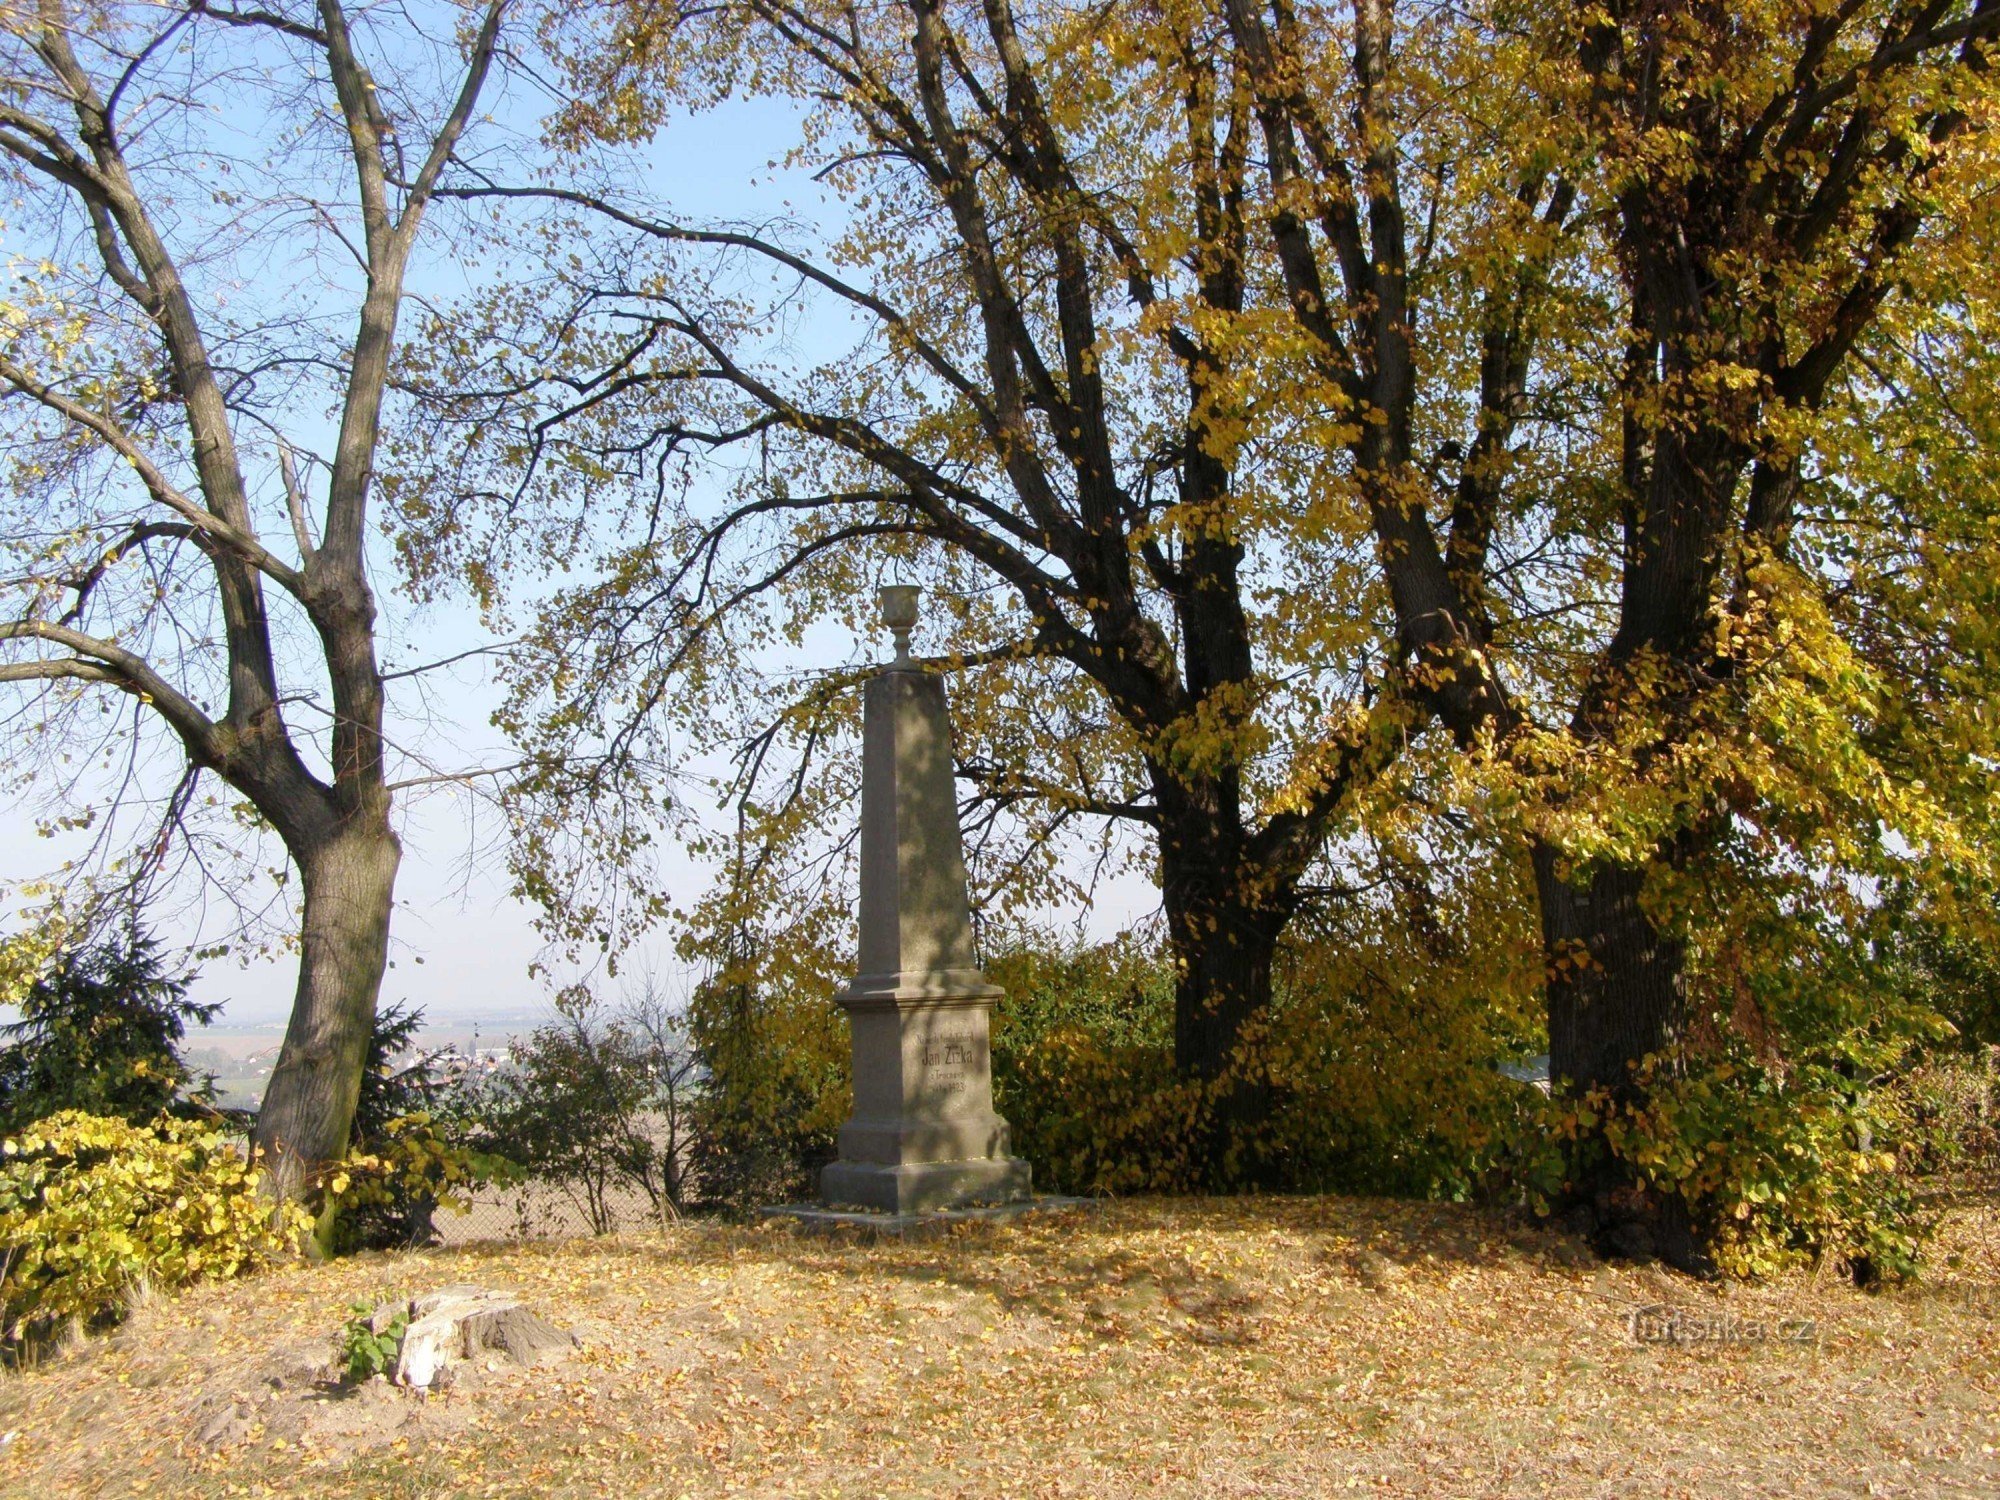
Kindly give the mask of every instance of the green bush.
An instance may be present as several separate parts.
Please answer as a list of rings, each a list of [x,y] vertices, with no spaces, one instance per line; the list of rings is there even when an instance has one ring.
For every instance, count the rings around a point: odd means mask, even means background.
[[[2000,1165],[2000,1045],[1992,1045],[1975,1054],[1946,1050],[1915,1068],[1901,1086],[1907,1096],[1915,1143],[1904,1153],[1921,1172],[1946,1172]]]
[[[664,1220],[679,1214],[684,1192],[685,1139],[693,1063],[679,1017],[650,985],[614,1010],[605,1009],[583,989],[573,990],[559,1000],[555,1018],[512,1046],[512,1065],[486,1089],[482,1108],[487,1146],[517,1163],[525,1176],[557,1186],[586,1215],[594,1232],[606,1233],[618,1227],[625,1200],[643,1196],[655,1217]]]
[[[1012,1149],[1031,1162],[1037,1187],[1054,1193],[1120,1193],[1189,1191],[1198,1179],[1191,1155],[1212,1113],[1206,1091],[1178,1086],[1172,1069],[1173,975],[1166,963],[1136,942],[1066,949],[1021,943],[996,954],[986,966],[989,977],[1006,991],[993,1014],[991,1047],[995,1105],[1012,1126]]]
[[[1005,1050],[995,1047],[996,1105],[1013,1127],[1013,1150],[1031,1163],[1037,1188],[1080,1195],[1193,1192],[1204,1181],[1199,1150],[1214,1120],[1213,1090],[1181,1083],[1174,1075],[1171,1047],[1108,1044],[1101,1034],[1082,1026],[1058,1025],[1030,1039],[1015,1028]]]
[[[817,1195],[818,1170],[835,1155],[837,1131],[851,1110],[850,1045],[846,1020],[831,1000],[830,985],[813,993],[728,978],[698,987],[689,1008],[688,1027],[703,1085],[692,1101],[691,1173],[704,1199],[735,1209]]]
[[[989,957],[985,970],[1005,992],[992,1017],[994,1103],[1012,1126],[1013,1151],[1031,1161],[1039,1189],[1075,1193],[1175,1193],[1248,1187],[1464,1197],[1482,1187],[1513,1136],[1526,1091],[1497,1073],[1494,1062],[1532,1049],[1515,1005],[1493,1003],[1494,985],[1513,982],[1501,966],[1462,964],[1445,980],[1434,966],[1418,982],[1396,985],[1363,966],[1338,963],[1336,945],[1290,950],[1270,1023],[1244,1050],[1237,1075],[1207,1084],[1179,1079],[1173,1067],[1174,976],[1158,949],[1131,940],[1065,949],[1041,941],[1015,944]],[[811,1194],[849,1105],[847,1029],[839,1011],[822,997],[788,992],[780,1000],[741,984],[707,986],[695,996],[691,1023],[706,1083],[697,1103],[696,1166],[706,1194],[737,1205]],[[1227,1101],[1244,1080],[1271,1105],[1252,1129],[1234,1123]]]
[[[1284,950],[1271,1021],[1243,1052],[1237,1076],[1205,1084],[1177,1078],[1173,1063],[1175,973],[1161,949],[1140,939],[1067,948],[1031,938],[986,955],[985,972],[1005,992],[992,1017],[994,1099],[1041,1190],[1082,1193],[1174,1193],[1250,1187],[1466,1197],[1484,1187],[1511,1140],[1529,1091],[1498,1074],[1495,1064],[1539,1049],[1533,1014],[1539,950],[1509,929],[1449,952],[1435,933],[1419,950],[1396,910],[1367,910],[1350,919],[1368,930],[1319,933]],[[694,1142],[703,1192],[729,1203],[753,1203],[811,1194],[849,1107],[848,1030],[823,977],[781,985],[761,979],[707,984],[695,994],[690,1021],[703,1076]],[[1252,1129],[1229,1106],[1239,1081],[1271,1106]]]
[[[65,1109],[144,1123],[203,1093],[178,1053],[187,1025],[207,1025],[220,1006],[187,1000],[185,980],[165,972],[156,944],[142,932],[131,932],[56,954],[20,997],[20,1019],[0,1029],[9,1039],[0,1049],[0,1133],[21,1129]]]
[[[325,1182],[337,1207],[325,1245],[331,1253],[342,1254],[361,1249],[419,1248],[438,1242],[434,1218],[439,1207],[463,1212],[469,1192],[489,1183],[514,1181],[519,1171],[493,1148],[492,1097],[471,1084],[471,1074],[445,1066],[450,1048],[424,1052],[416,1044],[424,1013],[399,1003],[380,1010],[371,1033],[347,1156]]]
[[[1532,1122],[1520,1176],[1539,1206],[1572,1199],[1576,1185],[1615,1176],[1677,1208],[1719,1271],[1751,1278],[1823,1258],[1844,1266],[1863,1282],[1913,1275],[1930,1225],[1918,1202],[1913,1155],[1921,1143],[1907,1080],[1889,1077],[1876,1087],[1859,1086],[1845,1069],[1823,1063],[1779,1067],[1734,1044],[1723,1052],[1679,1061],[1651,1057],[1635,1073],[1632,1089],[1619,1098],[1602,1089],[1546,1102]]]
[[[1224,1124],[1231,1084],[1246,1077],[1269,1090],[1268,1049],[1246,1048],[1238,1073],[1207,1083],[1178,1078],[1173,1056],[1174,975],[1159,953],[1128,939],[1110,944],[1060,950],[1024,944],[995,955],[987,972],[1006,991],[993,1014],[992,1058],[996,1107],[1011,1124],[1013,1150],[1031,1162],[1037,1186],[1050,1191],[1086,1194],[1184,1193],[1242,1186],[1255,1177],[1268,1186],[1291,1186],[1283,1172],[1269,1172],[1290,1101],[1281,1087],[1271,1091],[1275,1108],[1254,1137]]]
[[[1981,924],[1967,920],[1950,908],[1923,908],[1906,892],[1897,891],[1883,903],[1884,926],[1888,929],[1876,952],[1882,981],[1907,997],[1907,1001],[1937,1012],[1952,1026],[1958,1046],[1975,1053],[1987,1047],[2000,1047],[2000,939],[1991,930],[1991,919]]]
[[[1207,1084],[1177,1078],[1172,1060],[1173,974],[1165,958],[1130,942],[1058,953],[1022,947],[995,957],[988,973],[1008,990],[996,1013],[993,1044],[996,1103],[1014,1127],[1015,1149],[1034,1165],[1037,1183],[1064,1192],[1183,1192],[1246,1187],[1464,1198],[1484,1186],[1513,1139],[1526,1091],[1497,1072],[1494,1063],[1523,1050],[1523,1033],[1483,991],[1437,982],[1401,985],[1341,963],[1336,953],[1304,946],[1289,950],[1268,1022],[1247,1038],[1232,1075]],[[1230,1104],[1241,1085],[1269,1106],[1246,1123]]]
[[[472,1147],[459,1138],[461,1121],[447,1127],[424,1111],[377,1124],[367,1149],[352,1151],[322,1179],[327,1198],[337,1207],[332,1253],[348,1253],[361,1248],[420,1248],[437,1241],[433,1218],[439,1209],[462,1214],[470,1210],[471,1195],[482,1186],[519,1182],[524,1171],[508,1158]]]
[[[162,1288],[239,1275],[295,1251],[310,1222],[297,1206],[275,1207],[259,1195],[260,1171],[229,1138],[211,1126],[167,1117],[144,1127],[116,1118],[63,1111],[7,1139],[0,1148],[0,1309],[7,1341],[18,1346],[77,1318],[89,1326],[116,1318],[131,1287],[143,1281]]]

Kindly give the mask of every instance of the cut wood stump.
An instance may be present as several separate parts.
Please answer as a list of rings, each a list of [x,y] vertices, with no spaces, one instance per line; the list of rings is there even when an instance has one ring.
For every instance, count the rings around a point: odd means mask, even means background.
[[[397,1385],[427,1390],[450,1365],[495,1353],[524,1365],[577,1348],[577,1337],[539,1317],[511,1294],[469,1285],[450,1286],[405,1302],[390,1302],[377,1307],[371,1321],[377,1329],[387,1329],[399,1312],[408,1318],[390,1377]]]

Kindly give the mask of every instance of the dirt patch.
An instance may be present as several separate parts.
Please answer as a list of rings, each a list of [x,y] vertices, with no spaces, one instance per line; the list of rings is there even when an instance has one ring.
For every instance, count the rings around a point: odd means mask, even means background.
[[[298,1269],[161,1303],[76,1357],[0,1382],[0,1484],[8,1495],[584,1496],[630,1494],[1315,1496],[1333,1492],[1423,1495],[2000,1494],[2000,1214],[1989,1192],[1953,1205],[1932,1282],[1889,1294],[1863,1294],[1827,1275],[1750,1287],[1701,1285],[1647,1266],[1599,1266],[1561,1235],[1470,1209],[1329,1199],[1140,1202],[910,1242],[859,1243],[765,1228],[702,1225],[612,1239],[466,1247]],[[554,1368],[466,1367],[442,1394],[346,1387],[332,1378],[333,1331],[355,1299],[415,1295],[456,1281],[506,1289],[583,1339],[579,1352]]]

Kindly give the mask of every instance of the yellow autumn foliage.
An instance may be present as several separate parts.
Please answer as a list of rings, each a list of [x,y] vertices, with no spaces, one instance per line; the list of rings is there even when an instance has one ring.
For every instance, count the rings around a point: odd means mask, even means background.
[[[297,1204],[274,1205],[259,1193],[262,1172],[229,1136],[213,1125],[165,1117],[149,1126],[66,1110],[0,1143],[0,1306],[6,1343],[19,1344],[76,1319],[87,1325],[113,1318],[133,1288],[143,1282],[159,1289],[239,1275],[297,1252],[311,1224]]]

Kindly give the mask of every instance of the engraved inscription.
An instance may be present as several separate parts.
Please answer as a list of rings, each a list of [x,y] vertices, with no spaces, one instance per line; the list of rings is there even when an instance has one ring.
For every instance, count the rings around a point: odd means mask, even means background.
[[[926,1040],[922,1056],[923,1065],[927,1068],[969,1066],[976,1060],[977,1040],[971,1032],[955,1033],[939,1033]]]
[[[967,1085],[970,1070],[983,1060],[978,1038],[972,1032],[939,1032],[925,1039],[921,1054],[925,1085],[933,1091],[955,1092]]]

